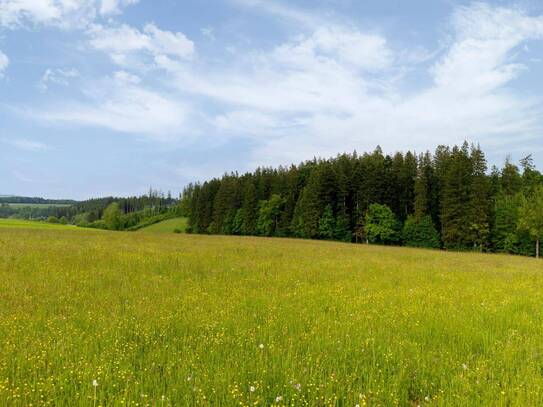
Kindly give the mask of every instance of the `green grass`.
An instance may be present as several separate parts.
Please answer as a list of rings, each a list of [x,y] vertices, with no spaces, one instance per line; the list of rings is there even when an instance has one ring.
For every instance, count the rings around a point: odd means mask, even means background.
[[[13,228],[36,229],[75,229],[75,226],[71,225],[67,225],[55,224],[39,221],[24,220],[16,219],[4,219],[0,218],[0,228]]]
[[[179,230],[184,233],[187,225],[187,218],[181,217],[177,217],[179,218],[174,218],[159,222],[138,230],[142,232],[161,233],[173,233],[175,229]]]
[[[57,229],[0,228],[0,393],[0,405],[111,406],[273,405],[280,405],[399,406],[543,406],[543,262],[528,258],[443,252],[297,240],[137,233],[86,233]]]

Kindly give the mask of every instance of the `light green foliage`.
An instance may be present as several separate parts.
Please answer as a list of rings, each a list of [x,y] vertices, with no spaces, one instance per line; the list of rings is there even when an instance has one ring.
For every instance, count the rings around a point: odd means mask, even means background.
[[[112,202],[105,210],[102,218],[106,226],[110,230],[119,230],[121,227],[122,214],[120,210],[118,202]]]
[[[522,195],[519,209],[518,226],[519,230],[528,232],[531,237],[536,241],[536,254],[539,258],[539,247],[540,241],[543,237],[543,186],[539,185],[533,187],[532,191],[527,198]]]
[[[364,230],[366,237],[370,243],[388,244],[397,243],[400,239],[400,229],[401,225],[394,214],[387,205],[373,204],[369,206],[369,207],[365,217]]]
[[[55,216],[50,216],[47,218],[47,222],[52,224],[56,224],[59,223],[59,219]]]
[[[272,236],[277,228],[279,221],[279,216],[286,201],[280,196],[275,194],[268,200],[261,201],[259,205],[257,224],[257,232],[263,236]]]
[[[187,225],[187,218],[183,217],[177,217],[159,222],[149,226],[139,229],[138,232],[163,233],[173,233],[177,228],[182,234],[185,230]]]
[[[543,404],[543,380],[540,356],[542,352],[540,311],[543,300],[543,263],[529,258],[471,253],[444,253],[414,249],[294,240],[163,234],[96,232],[74,227],[47,225],[51,230],[0,229],[0,353],[0,406],[115,406],[119,405],[180,406],[211,405],[215,406],[272,405],[279,396],[281,405],[382,406],[537,406]]]

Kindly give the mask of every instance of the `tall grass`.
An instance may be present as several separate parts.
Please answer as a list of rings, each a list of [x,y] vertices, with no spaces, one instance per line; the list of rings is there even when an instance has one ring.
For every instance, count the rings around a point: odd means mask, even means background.
[[[330,405],[334,406],[377,405],[523,406],[543,404],[543,263],[528,258],[443,252],[294,240],[163,234],[97,233],[63,230],[0,229],[0,405],[108,406],[255,405]]]

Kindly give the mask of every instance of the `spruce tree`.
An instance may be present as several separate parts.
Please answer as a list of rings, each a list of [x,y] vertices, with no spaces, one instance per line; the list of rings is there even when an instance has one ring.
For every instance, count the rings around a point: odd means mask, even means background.
[[[472,237],[470,212],[469,208],[472,188],[472,164],[469,155],[469,148],[466,142],[461,148],[454,147],[446,165],[442,181],[441,217],[442,227],[442,239],[446,248],[451,249],[466,249],[472,246]]]
[[[327,205],[324,210],[319,221],[319,238],[326,240],[332,240],[334,237],[335,228],[336,228],[334,215],[332,209],[331,205]]]
[[[471,161],[472,173],[471,178],[469,204],[468,210],[469,226],[471,234],[469,238],[475,248],[481,251],[488,246],[490,230],[489,221],[490,204],[489,191],[489,180],[486,174],[487,166],[485,157],[479,146],[472,147],[470,157]]]

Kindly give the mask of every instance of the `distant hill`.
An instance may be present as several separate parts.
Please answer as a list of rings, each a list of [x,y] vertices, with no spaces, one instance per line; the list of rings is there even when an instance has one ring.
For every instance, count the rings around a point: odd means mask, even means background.
[[[79,202],[74,200],[60,199],[47,199],[39,197],[24,197],[18,196],[0,195],[0,204],[4,203],[15,204],[35,204],[48,205],[46,204],[53,205],[73,205]]]

